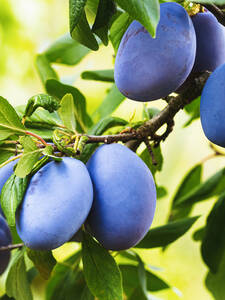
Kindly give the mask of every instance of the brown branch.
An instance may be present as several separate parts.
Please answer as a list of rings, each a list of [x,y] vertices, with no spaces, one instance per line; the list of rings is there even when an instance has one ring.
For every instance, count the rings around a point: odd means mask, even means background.
[[[187,85],[183,88],[181,93],[175,96],[169,96],[164,99],[169,103],[160,113],[148,121],[147,121],[137,129],[132,131],[131,133],[125,133],[113,135],[105,135],[101,136],[85,135],[89,138],[87,143],[111,143],[121,141],[125,143],[132,140],[143,141],[148,137],[157,143],[158,139],[164,140],[169,134],[172,130],[174,124],[173,120],[176,114],[188,104],[201,95],[202,90],[210,74],[209,71],[201,74],[196,78],[191,78]],[[165,124],[167,124],[167,129],[165,133],[161,136],[156,135],[157,130],[161,128]]]
[[[204,7],[212,13],[223,26],[225,26],[225,14],[220,8],[213,4],[204,4]]]
[[[25,245],[22,243],[18,244],[14,244],[6,246],[0,247],[0,252],[3,251],[10,251],[16,249],[21,248]]]

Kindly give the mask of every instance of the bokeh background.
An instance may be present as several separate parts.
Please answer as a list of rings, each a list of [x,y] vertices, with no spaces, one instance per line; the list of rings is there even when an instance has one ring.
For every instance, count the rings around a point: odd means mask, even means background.
[[[68,32],[68,1],[56,0],[0,0],[0,95],[6,98],[14,105],[24,104],[34,94],[44,91],[35,68],[35,56],[51,44],[55,39]],[[157,299],[174,300],[178,299],[189,300],[195,299],[202,300],[208,300],[213,299],[204,286],[204,281],[207,271],[200,255],[200,244],[192,240],[192,233],[204,224],[207,213],[214,203],[215,199],[211,199],[196,206],[191,215],[202,215],[188,233],[173,244],[164,252],[160,250],[146,250],[140,251],[147,263],[158,268],[157,273],[174,287],[172,290],[167,290],[153,294]],[[157,210],[153,226],[164,224],[167,220],[171,199],[179,183],[187,171],[197,163],[212,153],[201,129],[200,122],[196,121],[187,128],[182,128],[188,118],[185,112],[181,112],[175,117],[176,125],[174,131],[162,146],[164,158],[163,170],[157,174],[158,183],[166,187],[168,191],[168,195],[158,201]],[[82,80],[80,76],[81,70],[108,69],[113,67],[113,50],[110,46],[101,48],[98,52],[89,54],[80,64],[74,67],[55,66],[60,75],[65,78],[74,78],[76,86],[85,94],[89,112],[92,113],[105,96],[110,84]],[[141,103],[127,100],[113,114],[128,119],[135,113],[135,119],[139,119],[143,107]],[[224,158],[215,158],[204,163],[204,178],[206,178],[224,166]],[[62,260],[75,250],[78,245],[74,243],[61,247],[53,252],[58,259]],[[33,283],[33,291],[36,299],[44,299],[44,283],[38,277]],[[165,104],[161,100],[148,104],[149,107],[157,107],[162,108]],[[3,284],[5,277],[0,278],[0,294],[4,291]]]

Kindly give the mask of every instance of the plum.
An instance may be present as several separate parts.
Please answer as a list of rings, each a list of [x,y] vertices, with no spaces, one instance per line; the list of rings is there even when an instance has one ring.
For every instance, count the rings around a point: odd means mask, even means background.
[[[141,101],[149,101],[159,99],[166,96],[177,89],[187,78],[193,67],[196,51],[196,37],[192,21],[183,7],[176,3],[164,3],[160,5],[160,21],[157,28],[156,34],[156,38],[152,38],[146,29],[138,21],[133,21],[128,28],[121,41],[116,58],[115,65],[115,82],[120,92],[130,99]]]
[[[71,158],[66,157],[60,162],[50,162],[42,168],[32,177],[21,206],[17,212],[16,219],[17,232],[27,247],[37,250],[48,250],[55,249],[71,239],[73,235],[77,232],[85,221],[90,211],[93,200],[93,189],[90,177],[86,167],[81,161]]]
[[[225,63],[225,27],[217,21],[216,17],[209,11],[205,10],[204,12],[201,12],[192,17],[192,21],[195,29],[197,42],[196,56],[195,63],[193,68],[193,72],[203,72],[207,70],[209,71],[213,71],[219,66]]]
[[[212,142],[220,146],[225,147],[225,96],[225,63],[223,65],[217,68],[211,75],[204,86],[201,98],[200,107],[200,117],[203,130],[207,138]]]
[[[126,147],[120,144],[112,144],[110,145],[104,145],[98,148],[87,163],[87,167],[93,183],[94,191],[94,199],[92,208],[87,220],[87,226],[88,230],[106,249],[117,250],[127,249],[138,243],[144,236],[147,232],[152,222],[155,210],[156,202],[156,190],[154,181],[151,173],[149,169],[146,165],[136,154]]]
[[[1,215],[0,217],[0,247],[7,246],[12,243],[12,239],[11,235],[10,230],[7,223],[3,217]],[[4,272],[8,265],[10,258],[10,251],[6,250],[8,251],[0,251],[0,275]]]
[[[8,179],[13,173],[13,169],[15,165],[18,161],[16,160],[11,162],[5,166],[1,168],[0,169],[0,193],[1,195],[1,191],[4,185]],[[0,205],[0,214],[3,215],[3,213]]]

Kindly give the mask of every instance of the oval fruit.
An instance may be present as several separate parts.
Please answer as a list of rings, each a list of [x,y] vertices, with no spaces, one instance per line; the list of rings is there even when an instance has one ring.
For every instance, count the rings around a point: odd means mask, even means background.
[[[225,27],[219,23],[215,16],[209,11],[205,10],[204,12],[199,13],[192,17],[192,19],[196,34],[197,44],[196,56],[195,63],[193,68],[193,72],[213,71],[219,66],[225,63]]]
[[[17,231],[20,237],[29,248],[40,250],[50,250],[60,246],[72,238],[72,237],[80,228],[85,221],[89,213],[93,199],[93,189],[90,177],[86,167],[81,161],[71,158],[63,158],[62,162],[50,162],[37,172],[32,178],[27,190],[22,204],[20,208],[17,212]]]
[[[5,220],[1,215],[0,218],[0,247],[7,246],[11,244],[12,242],[11,234],[8,225]],[[8,265],[10,258],[10,251],[6,250],[8,251],[1,251],[0,254],[0,275],[4,272]]]
[[[97,149],[88,162],[87,165],[93,184],[94,190],[94,200],[92,208],[87,220],[87,227],[94,236],[106,249],[117,250],[127,249],[138,243],[144,236],[147,232],[152,222],[155,210],[156,202],[156,190],[154,181],[151,172],[145,164],[136,154],[126,147],[119,144],[102,145]]]
[[[166,96],[177,89],[186,79],[191,71],[194,63],[196,51],[196,37],[192,21],[183,7],[176,3],[164,3],[160,5],[160,21],[157,28],[156,34],[156,38],[152,38],[145,28],[138,21],[133,21],[128,28],[121,41],[116,58],[115,65],[115,81],[118,88],[125,96],[131,99],[139,101],[149,101],[159,99]]]
[[[205,134],[208,139],[215,144],[220,146],[225,147],[225,86],[225,63],[223,65],[216,69],[211,75],[207,81],[204,87],[201,98],[200,109],[200,115],[202,127]]]

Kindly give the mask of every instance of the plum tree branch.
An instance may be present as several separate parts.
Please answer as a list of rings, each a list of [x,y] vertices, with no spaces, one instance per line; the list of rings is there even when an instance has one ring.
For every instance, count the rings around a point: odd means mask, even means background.
[[[210,12],[214,14],[214,15],[220,23],[224,26],[225,26],[225,14],[220,8],[213,4],[204,4],[204,7],[210,11]]]
[[[205,72],[195,77],[190,77],[182,88],[178,92],[178,94],[173,96],[168,96],[164,99],[169,103],[161,112],[151,119],[147,121],[137,129],[132,129],[132,131],[128,133],[124,133],[113,135],[105,135],[101,136],[87,135],[88,139],[87,143],[111,143],[120,141],[125,142],[134,141],[132,140],[141,141],[145,141],[147,137],[151,137],[149,138],[156,143],[158,143],[163,140],[169,135],[172,130],[174,124],[173,120],[176,114],[188,104],[201,95],[202,90],[210,74],[209,72]],[[167,124],[167,129],[162,136],[156,135],[156,132],[165,124]]]

